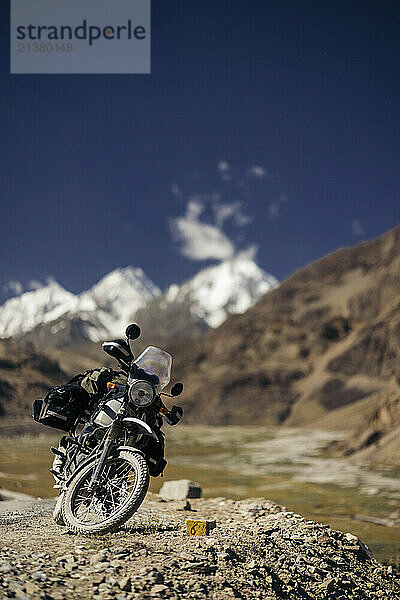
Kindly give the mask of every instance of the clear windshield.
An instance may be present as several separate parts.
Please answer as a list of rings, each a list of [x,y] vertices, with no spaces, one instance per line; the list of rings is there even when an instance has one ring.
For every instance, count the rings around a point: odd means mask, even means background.
[[[134,362],[137,368],[141,369],[151,376],[158,378],[158,383],[155,383],[155,387],[158,394],[170,381],[172,362],[172,356],[165,351],[153,346],[149,346],[144,351]],[[130,376],[134,376],[133,371]]]

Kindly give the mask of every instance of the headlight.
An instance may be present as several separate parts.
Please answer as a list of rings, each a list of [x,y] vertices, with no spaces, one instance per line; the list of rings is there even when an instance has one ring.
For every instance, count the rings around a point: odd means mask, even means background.
[[[130,386],[129,393],[129,399],[137,406],[141,407],[145,407],[151,404],[154,399],[155,394],[153,388],[149,382],[143,381],[137,381]]]

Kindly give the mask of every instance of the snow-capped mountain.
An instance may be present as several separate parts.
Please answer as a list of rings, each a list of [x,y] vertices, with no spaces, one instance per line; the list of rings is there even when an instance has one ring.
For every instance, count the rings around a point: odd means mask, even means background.
[[[150,330],[156,331],[158,336],[165,339],[188,337],[194,337],[200,335],[210,328],[215,328],[224,322],[229,315],[244,312],[253,305],[263,295],[277,286],[278,282],[276,278],[262,270],[248,254],[244,253],[203,270],[192,278],[180,285],[171,285],[162,296],[156,298],[137,313],[136,318],[145,331]]]
[[[117,269],[108,274],[90,289],[78,295],[74,295],[66,290],[54,280],[37,290],[26,292],[20,296],[8,300],[0,309],[0,337],[21,336],[37,327],[43,328],[44,323],[49,325],[51,334],[55,335],[64,329],[68,320],[80,321],[82,331],[89,340],[97,341],[105,337],[121,335],[126,325],[135,313],[149,301],[162,293],[140,268],[127,267]]]
[[[19,336],[26,332],[31,330],[39,324],[53,321],[66,312],[74,310],[77,301],[77,297],[66,290],[54,280],[50,280],[47,285],[33,291],[26,292],[19,296],[14,297],[5,302],[0,308],[0,337]]]
[[[86,340],[99,341],[111,337],[121,337],[129,321],[136,320],[142,325],[144,330],[159,338],[195,336],[211,328],[218,327],[231,314],[244,312],[264,294],[278,285],[278,281],[260,268],[248,254],[244,253],[233,258],[202,270],[192,278],[180,285],[173,284],[163,293],[144,273],[140,268],[129,267],[116,269],[108,274],[88,290],[76,295],[69,292],[53,280],[41,288],[8,300],[0,309],[0,337],[23,337],[42,347],[61,347]]]
[[[87,291],[80,294],[77,310],[75,312],[76,316],[83,315],[89,317],[91,313],[95,314],[108,332],[108,335],[114,337],[121,336],[128,324],[139,309],[144,307],[148,302],[161,294],[161,290],[146,276],[141,268],[126,267],[117,269],[107,275]],[[93,331],[91,339],[98,337]]]
[[[177,302],[191,305],[190,311],[192,315],[205,321],[209,327],[215,328],[222,324],[230,314],[243,313],[249,308],[263,295],[278,285],[276,278],[262,270],[250,257],[243,253],[231,259],[226,260],[215,266],[208,267],[180,286],[176,285],[171,285],[162,297],[160,306],[166,305]]]

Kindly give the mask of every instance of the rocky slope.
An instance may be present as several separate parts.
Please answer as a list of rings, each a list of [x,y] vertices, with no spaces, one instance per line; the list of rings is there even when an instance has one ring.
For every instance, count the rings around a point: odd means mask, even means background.
[[[30,417],[33,399],[44,394],[51,388],[67,380],[67,374],[62,371],[57,362],[36,351],[31,344],[13,340],[0,340],[0,417],[14,418],[21,422],[21,418],[26,418],[32,422]]]
[[[365,545],[353,535],[333,530],[327,526],[309,521],[265,499],[234,501],[221,498],[190,500],[190,504],[174,501],[165,501],[155,494],[148,494],[144,504],[123,530],[107,536],[95,538],[74,536],[55,526],[50,517],[53,501],[40,501],[10,505],[6,502],[0,503],[0,577],[3,598],[69,600],[92,598],[124,600],[166,598],[177,600],[182,598],[223,600],[230,598],[277,600],[306,598],[310,600],[393,600],[400,596],[400,582],[396,568],[379,564]],[[216,526],[208,537],[187,536],[184,523],[188,519],[204,518],[216,521]]]
[[[400,379],[400,277],[400,226],[377,239],[351,248],[341,249],[302,269],[260,300],[255,306],[242,315],[231,317],[221,327],[196,342],[170,344],[175,358],[176,373],[186,384],[185,404],[187,420],[214,423],[284,423],[292,425],[309,425],[341,407],[358,404],[364,410],[366,398],[383,397],[392,378]],[[389,431],[395,423],[386,423],[383,429]]]
[[[339,423],[343,424],[342,429],[351,431],[345,440],[333,443],[330,448],[345,456],[352,456],[362,460],[372,461],[378,463],[398,463],[400,455],[400,386],[396,378],[392,378],[385,389],[349,407],[335,411],[333,426],[337,427]],[[332,414],[328,416],[314,425],[323,428],[332,428],[330,422]]]

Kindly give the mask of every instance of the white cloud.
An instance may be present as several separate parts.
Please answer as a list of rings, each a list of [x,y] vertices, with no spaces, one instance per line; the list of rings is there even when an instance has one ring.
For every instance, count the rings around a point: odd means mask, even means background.
[[[213,208],[215,216],[216,224],[221,228],[226,220],[232,218],[237,226],[243,226],[249,224],[253,219],[249,216],[244,214],[242,210],[242,204],[238,201],[231,203],[224,203],[214,202]]]
[[[281,209],[282,205],[283,204],[287,202],[287,196],[283,194],[280,194],[278,198],[269,204],[267,211],[268,218],[271,220],[277,220],[280,216]]]
[[[220,174],[221,178],[223,181],[227,181],[231,180],[232,176],[231,171],[231,167],[227,161],[226,160],[222,160],[217,164],[217,169]]]
[[[30,290],[36,290],[41,288],[44,287],[42,283],[40,281],[36,280],[33,279],[28,282],[27,287]]]
[[[351,226],[353,235],[359,237],[361,237],[365,235],[365,231],[364,229],[358,220],[353,220]]]
[[[228,171],[230,170],[230,166],[228,162],[226,160],[222,160],[218,163],[217,167],[219,171]]]
[[[34,279],[30,280],[27,285],[27,290],[32,291],[37,290],[42,288],[53,283],[57,283],[56,279],[52,276],[47,276],[44,280],[44,282]]]
[[[200,216],[204,210],[205,206],[204,206],[203,202],[202,202],[194,196],[193,199],[188,202],[186,208],[186,217],[190,220],[197,220]]]
[[[178,184],[172,184],[171,189],[172,194],[176,197],[179,198],[183,197],[182,196],[182,192]]]
[[[267,171],[263,166],[259,165],[253,165],[246,170],[246,174],[248,177],[263,178],[267,176]]]
[[[174,241],[178,243],[180,253],[190,259],[195,260],[226,260],[244,251],[239,249],[243,244],[245,236],[242,231],[238,231],[253,221],[253,217],[246,214],[241,197],[245,202],[249,199],[246,194],[249,184],[244,176],[238,181],[232,177],[232,168],[227,160],[220,160],[216,166],[217,173],[223,182],[232,180],[232,184],[228,186],[216,185],[217,190],[206,192],[198,192],[186,195],[176,183],[171,186],[171,192],[179,201],[186,200],[185,214],[172,217],[169,221],[170,230]],[[261,178],[266,176],[266,170],[259,165],[255,165],[249,169],[250,176]],[[247,251],[255,255],[257,248],[252,245]],[[227,235],[225,226],[229,227]],[[234,195],[232,201],[232,191]]]
[[[267,211],[268,215],[268,217],[272,220],[278,219],[280,214],[280,209],[281,207],[279,202],[272,202],[268,207]]]
[[[255,259],[258,252],[259,247],[257,244],[253,244],[251,245],[245,249],[241,251],[237,254],[243,257],[245,257],[252,260]]]
[[[200,221],[200,217],[204,209],[204,205],[198,201],[192,200],[187,205],[185,215],[171,219],[170,224],[172,233],[175,240],[181,244],[181,254],[192,260],[206,260],[211,259],[224,260],[232,257],[235,253],[235,246],[218,225],[202,222]]]
[[[14,280],[10,280],[7,284],[3,285],[3,291],[6,293],[11,293],[17,295],[18,295],[22,294],[23,290],[23,286],[20,281]]]

